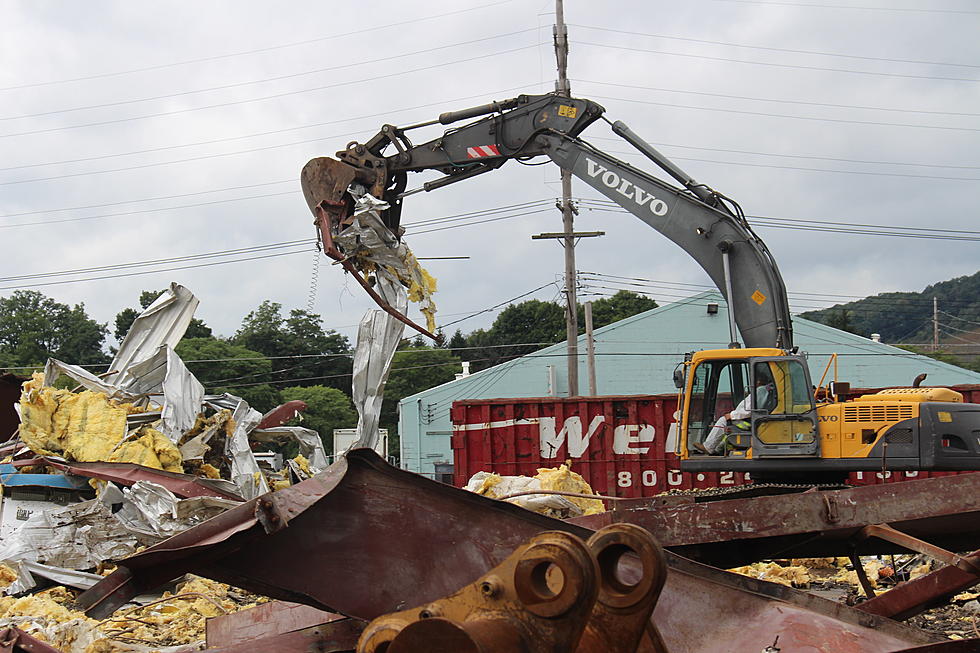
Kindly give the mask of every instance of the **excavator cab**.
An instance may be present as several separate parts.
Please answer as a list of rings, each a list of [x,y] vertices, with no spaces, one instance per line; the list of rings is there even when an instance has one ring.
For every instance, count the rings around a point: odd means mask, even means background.
[[[686,372],[677,381],[683,380],[680,449],[682,469],[696,471],[733,469],[733,463],[766,458],[812,458],[818,456],[820,443],[817,434],[817,414],[807,367],[801,357],[787,354],[780,349],[754,348],[702,351],[691,355],[685,363]],[[706,446],[706,442],[715,455],[704,455],[696,445]]]

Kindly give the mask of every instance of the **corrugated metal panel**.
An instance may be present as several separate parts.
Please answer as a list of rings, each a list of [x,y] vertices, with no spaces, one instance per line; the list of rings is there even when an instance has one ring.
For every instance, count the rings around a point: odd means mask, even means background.
[[[677,406],[677,395],[648,395],[563,398],[496,399],[457,401],[452,407],[454,470],[454,484],[461,487],[476,472],[489,471],[504,475],[534,475],[539,467],[554,467],[568,461],[574,471],[582,475],[597,493],[629,498],[653,496],[671,490],[731,486],[745,483],[748,475],[733,472],[703,473],[680,472],[678,457],[672,453],[673,443],[671,428]],[[851,474],[851,482],[859,486],[944,475],[956,472],[863,472]],[[967,401],[980,402],[980,386],[956,386]],[[853,395],[875,392],[871,389],[854,389]]]

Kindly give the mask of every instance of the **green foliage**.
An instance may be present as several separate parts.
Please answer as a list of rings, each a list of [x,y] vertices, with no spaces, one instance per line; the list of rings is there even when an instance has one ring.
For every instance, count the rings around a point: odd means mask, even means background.
[[[125,308],[115,316],[113,334],[117,341],[121,342],[142,310],[148,307],[163,291],[156,291],[146,290],[141,292],[139,298],[140,310],[132,308]],[[213,332],[203,321],[197,318],[192,318],[183,337],[188,338],[211,337]]]
[[[842,331],[858,334],[860,335],[851,322],[852,312],[842,307],[839,310],[833,311],[826,317],[825,324]]]
[[[15,291],[12,295],[0,299],[0,359],[8,366],[36,365],[51,357],[75,364],[94,364],[107,363],[109,358],[103,349],[107,327],[87,317],[83,304],[78,304],[73,307],[57,302],[37,291]]]
[[[653,309],[659,306],[656,301],[646,296],[627,290],[620,290],[615,295],[592,302],[593,328],[596,329]],[[580,307],[579,314],[580,333],[584,333],[584,309]]]
[[[349,392],[352,366],[350,346],[346,337],[331,330],[324,331],[321,316],[296,308],[284,319],[281,304],[267,300],[245,317],[241,327],[231,340],[234,344],[240,345],[269,357],[298,357],[280,359],[276,366],[279,371],[271,375],[270,380],[283,381],[294,379],[297,385],[323,385]]]
[[[399,450],[398,417],[398,404],[401,399],[452,380],[461,369],[460,358],[446,348],[412,345],[400,349],[396,352],[389,377],[384,390],[384,397],[380,419],[380,427],[389,429],[389,452],[395,456]]]
[[[980,342],[976,333],[971,334],[980,322],[980,271],[972,275],[961,277],[927,286],[922,292],[907,292],[885,293],[825,309],[803,313],[801,317],[832,326],[839,324],[841,311],[845,311],[847,330],[865,336],[875,333],[881,334],[883,341],[889,343],[923,343],[932,341],[933,298],[937,298],[940,323],[948,333],[951,342]]]
[[[176,346],[176,351],[190,370],[205,387],[208,393],[217,394],[227,392],[243,398],[253,407],[262,412],[266,412],[280,403],[279,390],[266,383],[255,385],[250,384],[268,381],[272,371],[272,361],[257,352],[224,340],[212,338],[185,338]]]
[[[308,408],[302,415],[302,421],[298,418],[290,423],[315,430],[319,433],[329,456],[333,451],[333,429],[355,428],[359,417],[348,396],[339,390],[321,385],[284,388],[281,393],[282,402],[297,400],[305,401]]]
[[[472,370],[478,371],[537,350],[544,345],[558,342],[565,337],[566,325],[564,308],[556,303],[537,300],[530,300],[507,306],[497,317],[489,330],[479,329],[469,334],[466,339],[468,350],[459,352],[463,360],[473,361]],[[517,347],[509,346],[521,343],[535,343]]]

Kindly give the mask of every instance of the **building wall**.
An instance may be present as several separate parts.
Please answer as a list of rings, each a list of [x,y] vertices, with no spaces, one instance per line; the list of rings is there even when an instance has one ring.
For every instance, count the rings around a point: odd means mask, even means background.
[[[729,346],[727,308],[719,293],[709,292],[628,318],[595,331],[597,391],[601,395],[646,395],[675,393],[671,373],[687,352]],[[399,422],[401,467],[434,478],[438,465],[452,464],[450,409],[453,401],[465,399],[520,398],[552,396],[568,397],[565,345],[556,345],[401,400]],[[881,387],[907,385],[922,371],[928,374],[925,385],[980,384],[979,374],[797,317],[794,321],[794,341],[808,356],[813,383],[817,384],[833,353],[837,353],[838,380],[850,382],[853,387]],[[584,335],[580,340],[579,376],[580,392],[587,390]],[[719,303],[718,314],[707,314],[708,303]],[[827,380],[834,379],[831,367]]]

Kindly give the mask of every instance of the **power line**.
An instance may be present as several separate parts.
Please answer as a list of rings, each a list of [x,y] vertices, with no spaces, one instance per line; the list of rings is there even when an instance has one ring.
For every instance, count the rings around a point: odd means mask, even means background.
[[[200,141],[175,145],[170,145],[112,154],[57,161],[53,161],[4,167],[0,171],[8,171],[12,170],[82,162],[169,150],[228,142],[332,125],[366,119],[392,115],[429,107],[478,98],[484,98],[488,95],[494,95],[528,87],[533,84],[526,84],[517,86],[441,101],[389,110],[372,114],[361,114],[355,117],[309,124],[230,137]],[[338,136],[348,136],[358,132],[349,132]]]
[[[485,309],[473,313],[457,320],[440,325],[439,329],[443,331],[446,327],[451,326],[488,312],[539,291],[547,287],[555,285],[554,282],[549,282],[536,288],[504,301]]]
[[[979,65],[948,62],[942,62],[866,56],[819,51],[760,46],[702,39],[690,38],[615,29],[583,24],[572,24],[573,27],[613,33],[698,43],[769,51],[774,52],[825,56],[894,63],[906,63],[926,65],[939,65],[972,68],[980,68]]]
[[[947,81],[978,82],[980,79],[948,77],[867,71],[837,68],[745,60],[740,59],[664,51],[583,41],[577,41],[575,45],[582,45],[603,48],[698,59],[774,67],[787,69],[806,70],[886,77]]]
[[[825,225],[831,225],[835,223],[824,223],[783,218],[772,218],[751,215],[747,217],[754,221],[755,226],[795,230],[864,235],[925,239],[974,242],[980,240],[980,235],[946,235],[939,230],[934,230],[940,233],[918,232],[907,232],[897,233],[891,230],[903,228],[884,225],[876,225],[877,230],[864,230],[860,228],[847,228]],[[590,210],[602,212],[610,212],[632,214],[627,210],[620,208],[597,206],[585,206]],[[784,224],[789,222],[794,224]],[[862,225],[853,225],[858,227]]]
[[[240,201],[244,201],[289,195],[298,195],[300,191],[295,190],[282,192],[218,200],[166,207],[138,210],[71,218],[61,218],[53,220],[8,224],[0,224],[0,229],[30,226],[38,226],[63,223],[85,221],[110,217],[134,215],[214,205]]]
[[[0,138],[41,134],[97,126],[102,126],[138,120],[175,115],[209,109],[246,104],[347,86],[404,76],[411,73],[428,71],[437,68],[480,60],[537,48],[538,44],[497,51],[488,54],[430,64],[426,66],[370,77],[363,77],[355,80],[296,90],[242,100],[231,101],[197,107],[191,107],[162,112],[96,122],[47,128],[6,134],[0,134]]]
[[[114,206],[133,203],[143,203],[168,199],[174,199],[234,190],[240,190],[287,183],[295,184],[295,180],[290,179],[278,181],[257,183],[239,186],[227,187],[174,195],[126,200],[108,203],[49,209],[0,215],[0,218],[17,217],[42,213],[46,214],[51,213]]]
[[[912,124],[906,123],[895,123],[876,121],[868,121],[820,117],[800,116],[767,112],[763,112],[677,104],[598,95],[594,95],[594,98],[674,108],[702,110],[756,116],[784,118],[790,119],[837,123],[909,128],[930,129],[953,131],[978,132],[980,129],[963,127]]]
[[[226,250],[159,259],[68,270],[29,274],[7,277],[0,277],[0,282],[5,282],[74,275],[92,272],[98,272],[159,264],[163,264],[257,252],[291,247],[298,245],[313,245],[316,240],[309,238],[298,240],[286,241]]]
[[[694,146],[671,143],[658,142],[654,144],[660,147],[687,149],[765,156],[781,158],[804,159],[864,164],[940,168],[974,170],[980,170],[980,166],[967,166],[878,160],[856,159],[800,154],[790,154],[726,148]],[[622,143],[622,139],[617,138],[590,136],[589,141],[595,140]]]
[[[257,260],[280,257],[298,254],[309,254],[309,248],[304,248],[299,250],[254,256],[236,259],[157,269],[152,270],[131,272],[120,274],[91,277],[82,279],[53,281],[13,286],[1,286],[0,290],[13,290],[75,283],[99,280],[123,278],[166,272],[215,266],[241,262],[249,262]]]
[[[164,99],[168,99],[190,95],[266,83],[345,69],[358,66],[384,62],[461,46],[538,31],[536,27],[523,30],[460,42],[373,59],[366,59],[350,64],[346,64],[277,76],[175,93],[75,107],[11,116],[0,117],[0,121],[14,120],[40,117],[64,113],[126,105]]]
[[[809,8],[875,11],[927,13],[956,14],[966,14],[971,15],[980,14],[980,12],[967,10],[928,9],[920,8],[881,7],[849,5],[830,5],[814,3],[803,3],[781,2],[770,0],[711,0],[717,2],[724,2],[744,4],[770,5],[777,6]]]
[[[797,166],[769,164],[756,163],[741,161],[728,161],[708,159],[694,157],[674,156],[673,159],[680,161],[694,161],[724,165],[800,171],[855,175],[912,178],[934,179],[952,181],[980,181],[980,177],[957,177],[891,172],[883,172],[852,170],[826,169]],[[605,150],[607,154],[636,155],[637,152],[610,150]]]
[[[821,102],[747,96],[710,92],[695,91],[610,82],[582,79],[576,79],[576,83],[584,83],[625,88],[711,97],[799,105],[881,111],[964,117],[978,117],[980,114],[975,113],[908,109],[900,108],[841,104]]]
[[[373,24],[369,27],[361,29],[322,37],[261,48],[193,59],[125,70],[103,73],[68,79],[46,81],[0,88],[0,91],[21,89],[60,84],[145,72],[173,67],[193,64],[267,52],[317,43],[340,38],[379,31],[384,29],[422,22],[506,4],[514,0],[503,0],[468,8],[420,17],[398,22],[379,25]]]
[[[955,315],[949,313],[940,309],[939,308],[938,312],[948,317],[960,320],[975,325],[980,326],[980,322],[978,322],[971,320]]]

